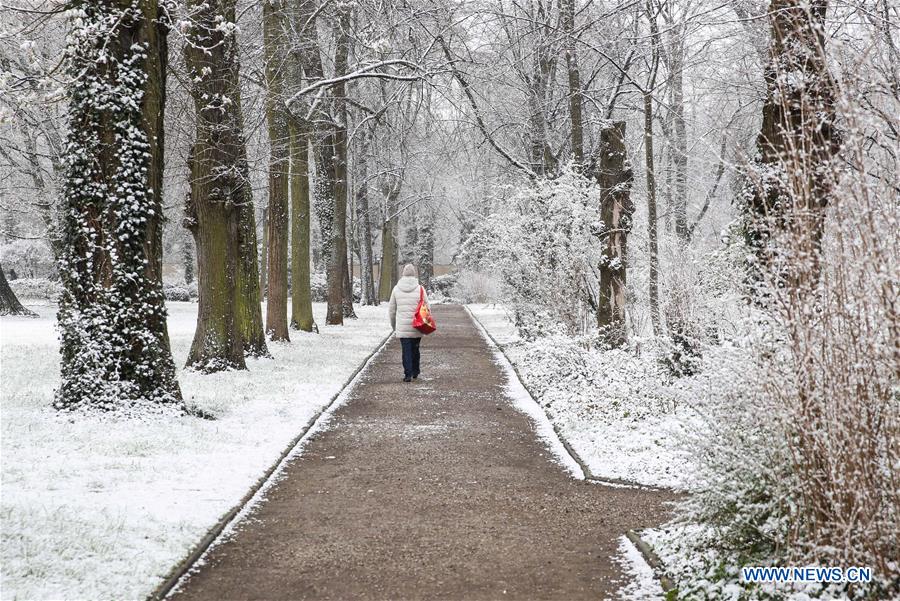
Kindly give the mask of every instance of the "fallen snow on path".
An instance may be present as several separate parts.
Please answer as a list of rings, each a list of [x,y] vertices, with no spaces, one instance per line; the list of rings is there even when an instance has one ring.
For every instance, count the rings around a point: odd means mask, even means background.
[[[529,417],[534,425],[536,433],[545,444],[557,462],[563,467],[575,478],[583,480],[585,475],[581,467],[564,446],[549,420],[547,416],[522,384],[509,361],[499,348],[495,346],[482,325],[476,319],[475,324],[480,334],[486,341],[493,351],[495,364],[504,372],[506,380],[506,392],[516,408]]]
[[[618,592],[620,601],[660,601],[664,600],[664,594],[658,580],[656,578],[652,568],[648,565],[640,552],[625,535],[619,538],[619,555],[613,559],[623,567],[624,574],[628,577],[628,583]]]
[[[34,307],[41,319],[6,317],[0,318],[0,363],[2,371],[0,438],[2,487],[0,514],[2,521],[2,593],[4,598],[145,598],[215,522],[235,505],[319,410],[333,398],[353,372],[389,333],[385,308],[357,307],[358,318],[341,327],[321,326],[321,335],[291,332],[292,343],[269,343],[272,359],[248,360],[249,370],[206,375],[180,370],[179,377],[185,398],[216,416],[216,420],[158,417],[139,421],[64,416],[48,408],[58,381],[59,358],[53,306]],[[193,336],[197,304],[169,303],[169,331],[176,363],[183,365]],[[324,305],[314,305],[317,321],[324,325]]]
[[[496,305],[468,305],[469,309],[501,347],[553,425],[595,477],[622,480],[648,485],[688,488],[691,478],[684,439],[693,428],[700,427],[700,420],[688,406],[676,406],[658,381],[656,364],[621,351],[586,353],[571,340],[550,338],[528,343],[521,339],[503,307]]]

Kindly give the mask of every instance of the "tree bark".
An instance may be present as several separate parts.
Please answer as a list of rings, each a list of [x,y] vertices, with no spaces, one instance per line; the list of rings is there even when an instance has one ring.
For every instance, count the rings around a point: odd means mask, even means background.
[[[322,254],[326,271],[327,300],[326,323],[330,325],[341,325],[343,321],[343,246],[346,242],[343,226],[338,228],[338,221],[342,223],[341,214],[346,218],[346,195],[342,201],[336,196],[336,133],[332,116],[323,107],[324,101],[319,101],[315,116],[311,141],[316,170],[313,191],[313,202],[319,224]],[[299,2],[298,13],[299,21],[307,25],[301,32],[300,57],[306,79],[313,83],[325,78],[316,26],[316,9],[315,2]]]
[[[259,277],[261,298],[264,299],[268,296],[268,246],[269,234],[268,225],[269,221],[268,216],[268,207],[263,207],[261,213],[261,225],[262,235],[261,244]]]
[[[580,74],[577,58],[575,32],[575,0],[565,0],[561,7],[562,12],[563,30],[566,36],[566,60],[568,79],[570,130],[570,137],[572,153],[576,166],[582,166],[584,158],[583,129],[583,110]]]
[[[244,354],[259,355],[267,354],[260,307],[260,292],[255,225],[241,110],[235,20],[235,0],[188,0],[188,10],[192,17],[184,57],[193,83],[191,90],[196,112],[196,137],[189,156],[190,190],[186,205],[186,225],[193,233],[198,256],[198,279],[199,303],[197,328],[187,364],[206,373],[231,368],[246,369]]]
[[[420,282],[427,290],[431,290],[431,281],[434,275],[434,233],[435,219],[434,214],[430,207],[424,205],[419,213],[418,228],[418,256],[416,261],[419,271],[419,278]]]
[[[60,274],[64,289],[58,317],[62,340],[61,383],[53,406],[61,410],[85,406],[110,410],[150,404],[164,404],[184,410],[169,345],[162,282],[162,177],[164,144],[163,125],[166,91],[168,17],[155,0],[78,2],[83,16],[73,25],[66,51],[70,102]]]
[[[335,252],[339,253],[342,284],[342,318],[356,318],[353,306],[352,277],[349,266],[347,236],[347,210],[349,199],[348,140],[348,113],[346,101],[346,82],[339,82],[332,87],[335,99],[334,110],[336,116],[335,135],[334,223],[333,228],[335,235]],[[335,57],[335,77],[347,74],[350,45],[350,36],[351,14],[349,9],[341,9],[335,33],[336,42]]]
[[[0,315],[13,315],[37,317],[37,314],[24,307],[20,302],[7,282],[5,274],[0,264]]]
[[[654,335],[662,335],[659,301],[659,268],[657,200],[656,178],[654,162],[653,105],[653,90],[655,86],[659,63],[659,33],[654,10],[649,1],[645,7],[650,25],[652,44],[652,55],[650,71],[646,85],[642,92],[644,120],[645,160],[648,212],[649,291],[649,305],[651,321]]]
[[[767,93],[763,108],[763,121],[757,144],[760,155],[758,169],[750,169],[754,185],[746,211],[748,241],[756,257],[756,270],[769,270],[776,280],[802,295],[811,292],[818,281],[826,207],[832,200],[833,173],[832,163],[839,150],[840,140],[835,125],[836,116],[834,82],[828,70],[825,42],[825,21],[828,4],[826,0],[815,0],[810,3],[797,0],[772,0],[768,14],[771,33],[769,60],[765,73]],[[791,241],[791,258],[787,261],[779,261],[779,234],[786,234]]]
[[[627,340],[626,315],[625,309],[627,265],[627,238],[632,226],[632,218],[635,208],[630,196],[633,173],[628,163],[625,142],[626,123],[621,121],[611,124],[600,131],[600,139],[594,161],[593,174],[601,190],[600,203],[600,213],[604,228],[600,238],[603,250],[599,267],[599,284],[597,310],[597,321],[601,338],[611,347],[623,345]]]
[[[292,224],[291,247],[292,274],[291,281],[291,303],[292,309],[291,326],[301,331],[312,332],[315,328],[315,324],[312,309],[310,285],[310,191],[308,166],[309,162],[308,143],[306,127],[295,119],[291,119],[290,127],[291,143],[291,180]]]
[[[360,264],[362,301],[362,305],[377,305],[379,301],[375,291],[374,280],[373,245],[371,226],[371,217],[369,211],[369,189],[367,181],[368,177],[368,152],[370,140],[370,134],[366,133],[358,154],[357,163],[359,167],[359,187],[357,191],[357,220],[360,230]]]
[[[270,147],[268,217],[267,231],[268,235],[268,298],[266,314],[266,330],[272,341],[289,341],[289,333],[287,313],[288,281],[289,173],[289,142],[288,115],[284,100],[285,82],[284,70],[287,64],[285,14],[285,0],[267,0],[263,5],[265,68],[267,85],[266,112]]]
[[[184,280],[185,284],[192,284],[195,278],[195,262],[191,238],[185,237],[182,247],[182,258],[184,274]]]
[[[395,218],[384,222],[382,230],[382,253],[379,274],[379,300],[383,302],[389,301],[394,286],[398,278],[398,265],[397,248],[395,232]]]

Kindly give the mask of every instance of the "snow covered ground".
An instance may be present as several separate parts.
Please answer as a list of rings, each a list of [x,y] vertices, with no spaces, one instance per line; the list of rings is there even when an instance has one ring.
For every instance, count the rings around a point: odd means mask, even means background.
[[[470,311],[501,346],[534,398],[541,404],[551,421],[596,477],[627,480],[643,484],[682,488],[690,488],[691,475],[683,441],[701,422],[690,408],[674,401],[674,397],[660,382],[658,366],[651,360],[639,358],[625,351],[583,353],[570,339],[549,338],[531,342],[522,341],[501,305],[468,305]]]
[[[321,335],[291,332],[292,343],[268,345],[274,359],[248,360],[249,371],[204,375],[180,370],[179,377],[185,397],[218,419],[156,417],[140,421],[65,416],[48,408],[58,381],[58,349],[54,306],[29,306],[40,314],[40,319],[0,317],[0,409],[0,449],[2,453],[2,495],[0,511],[2,526],[2,598],[144,598],[217,520],[235,505],[314,415],[338,392],[349,377],[389,332],[385,308],[357,307],[359,318],[341,327],[320,326]],[[197,304],[169,303],[169,331],[176,363],[183,366],[193,336]],[[324,324],[324,305],[313,306],[319,324]]]

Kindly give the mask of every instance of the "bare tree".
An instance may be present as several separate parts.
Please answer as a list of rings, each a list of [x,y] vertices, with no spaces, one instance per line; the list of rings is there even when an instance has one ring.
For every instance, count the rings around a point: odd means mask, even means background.
[[[262,323],[255,220],[250,186],[241,107],[234,0],[189,0],[188,10],[191,17],[185,49],[185,59],[192,82],[191,92],[196,109],[196,136],[189,156],[190,190],[185,209],[185,223],[194,236],[198,257],[199,310],[197,328],[187,364],[203,371],[217,371],[230,368],[246,369],[244,354],[267,355]]]

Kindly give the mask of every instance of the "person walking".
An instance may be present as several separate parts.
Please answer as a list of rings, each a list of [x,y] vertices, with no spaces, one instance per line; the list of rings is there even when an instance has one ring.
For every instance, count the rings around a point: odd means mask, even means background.
[[[403,268],[402,276],[394,287],[390,298],[389,311],[390,322],[396,337],[400,340],[402,351],[402,360],[404,372],[404,382],[409,382],[420,375],[420,343],[423,333],[412,326],[417,307],[421,298],[428,305],[427,295],[418,280],[416,268],[412,264],[408,264]]]

